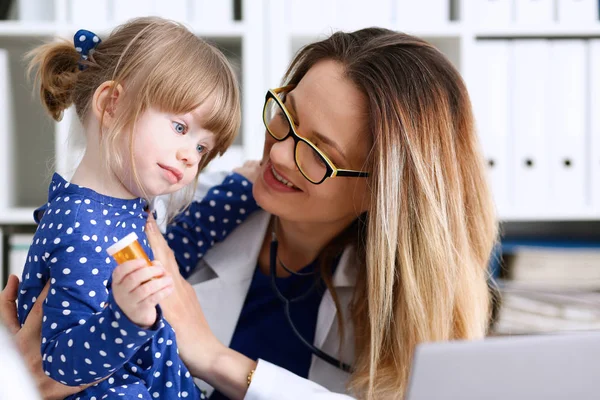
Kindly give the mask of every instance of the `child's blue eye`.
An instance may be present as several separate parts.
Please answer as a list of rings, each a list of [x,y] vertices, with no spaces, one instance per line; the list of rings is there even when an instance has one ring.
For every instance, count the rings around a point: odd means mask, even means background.
[[[186,126],[178,122],[173,121],[172,124],[173,127],[176,132],[180,134],[184,134],[186,131]]]
[[[200,145],[197,145],[197,149],[198,153],[202,154],[206,151],[206,147],[202,145],[198,144]]]

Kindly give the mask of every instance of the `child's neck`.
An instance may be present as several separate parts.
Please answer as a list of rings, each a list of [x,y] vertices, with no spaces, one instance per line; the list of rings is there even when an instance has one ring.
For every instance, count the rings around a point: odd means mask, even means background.
[[[91,189],[103,195],[124,199],[132,199],[138,197],[131,193],[111,170],[107,170],[106,164],[102,159],[100,153],[95,149],[89,149],[96,146],[87,146],[85,153],[71,180],[71,183]]]

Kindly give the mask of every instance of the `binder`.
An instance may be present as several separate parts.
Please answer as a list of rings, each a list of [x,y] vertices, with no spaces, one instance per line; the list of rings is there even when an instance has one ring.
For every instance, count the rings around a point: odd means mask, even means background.
[[[309,32],[318,34],[323,33],[328,34],[332,33],[332,28],[336,28],[337,20],[337,0],[289,0],[289,15],[291,27],[293,32]]]
[[[599,16],[599,4],[597,0],[557,0],[557,18],[560,23],[575,23],[579,24],[584,23],[591,23],[598,22]]]
[[[17,234],[15,235],[11,235],[10,239],[9,270],[10,274],[14,274],[21,278],[27,257],[28,252],[33,236],[26,234]]]
[[[221,0],[217,1],[213,0],[197,0],[193,2],[193,21],[201,26],[201,28],[210,27],[215,27],[232,24],[234,16],[233,7],[233,0]]]
[[[18,12],[19,20],[24,21],[53,21],[55,17],[54,1],[42,0],[18,0]]]
[[[13,117],[13,100],[11,95],[12,91],[9,60],[9,52],[5,49],[0,49],[0,107],[1,111],[0,116],[0,155],[0,212],[7,209],[15,204],[15,178],[14,180],[15,162],[14,157],[15,151]]]
[[[510,41],[481,40],[476,43],[475,56],[473,60],[477,72],[472,75],[476,77],[470,90],[478,133],[487,165],[489,177],[495,202],[500,216],[509,209],[509,193],[513,191],[509,177],[510,166],[509,143],[509,94],[510,80],[509,71]]]
[[[510,73],[512,77],[510,102],[512,119],[512,136],[511,145],[513,154],[511,171],[514,182],[513,201],[515,211],[525,213],[534,219],[537,213],[547,211],[550,199],[550,177],[548,161],[548,155],[549,149],[547,132],[550,127],[547,120],[547,98],[550,94],[548,90],[548,67],[550,60],[550,47],[547,40],[515,40],[513,44],[513,57],[510,67]]]
[[[398,24],[398,28],[402,30],[404,26],[412,28],[417,27],[421,28],[431,26],[435,27],[441,24],[448,24],[450,20],[450,1],[446,0],[421,0],[417,1],[411,0],[397,0],[396,5],[396,19]]]
[[[600,79],[600,75],[595,71],[600,71],[600,39],[594,39],[589,41],[589,82],[587,94],[589,101],[589,108],[590,112],[588,113],[589,129],[590,160],[589,165],[590,171],[590,177],[589,182],[593,208],[596,216],[600,215],[600,111]]]
[[[550,49],[549,78],[548,85],[550,92],[548,96],[549,106],[547,110],[548,133],[548,140],[551,146],[550,158],[551,190],[550,197],[552,205],[559,214],[566,214],[573,210],[580,210],[589,205],[586,189],[587,160],[585,147],[586,133],[586,97],[587,77],[586,48],[584,40],[555,40],[550,42]]]
[[[70,0],[68,4],[69,9],[68,12],[68,17],[71,23],[77,26],[90,27],[107,24],[109,20],[108,13],[109,7],[108,0],[96,0],[92,1],[86,0]]]
[[[190,4],[189,4],[188,0],[171,0],[167,1],[161,0],[156,0],[155,5],[155,13],[160,16],[164,18],[171,19],[183,23],[188,22],[188,18],[191,14]]]
[[[393,7],[392,0],[371,0],[367,2],[360,0],[338,0],[337,10],[338,28],[346,30],[355,30],[371,26],[388,27],[392,27],[392,15]]]
[[[517,23],[549,23],[554,22],[555,18],[554,13],[555,9],[553,0],[515,0],[515,18]]]
[[[478,7],[477,6],[476,14],[478,23],[482,26],[497,25],[501,25],[503,26],[512,22],[514,18],[513,14],[514,12],[513,5],[513,1],[509,0],[480,0],[476,3]]]
[[[133,18],[145,16],[154,15],[154,2],[146,0],[134,0],[120,1],[113,1],[113,17],[114,23],[119,24],[123,23]]]

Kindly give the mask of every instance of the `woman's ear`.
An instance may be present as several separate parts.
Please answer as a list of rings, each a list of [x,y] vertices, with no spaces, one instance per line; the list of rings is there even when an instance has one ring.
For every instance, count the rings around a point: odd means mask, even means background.
[[[119,84],[117,84],[113,81],[105,81],[95,90],[92,101],[92,108],[93,114],[99,122],[102,121],[102,125],[105,126],[109,125],[115,117],[116,107],[119,100],[123,95],[123,87]]]

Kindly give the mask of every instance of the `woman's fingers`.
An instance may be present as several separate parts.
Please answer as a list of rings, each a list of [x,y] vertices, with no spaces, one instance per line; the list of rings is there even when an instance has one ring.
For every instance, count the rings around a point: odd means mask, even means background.
[[[26,319],[22,329],[23,333],[27,335],[31,333],[35,335],[38,341],[41,336],[41,331],[43,312],[42,307],[45,300],[47,296],[49,290],[50,282],[47,282],[45,286],[37,298],[35,303],[31,309]]]
[[[253,160],[249,160],[244,163],[241,167],[234,168],[233,171],[243,176],[251,182],[254,183],[260,173],[261,165],[260,161]]]
[[[150,246],[154,252],[158,249],[164,244],[167,245],[154,218],[151,212],[150,214],[149,212],[146,224],[146,230],[145,230]]]
[[[149,214],[146,225],[146,232],[149,243],[154,255],[155,260],[161,262],[167,272],[173,274],[179,273],[176,259],[173,252],[164,238],[158,227],[155,220],[151,214]]]
[[[0,293],[0,319],[11,333],[14,334],[19,331],[20,327],[17,315],[16,302],[18,291],[19,279],[14,275],[10,275],[6,286]]]

